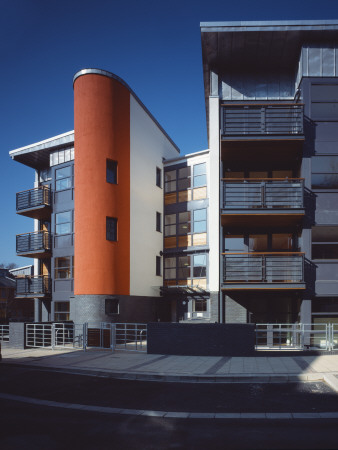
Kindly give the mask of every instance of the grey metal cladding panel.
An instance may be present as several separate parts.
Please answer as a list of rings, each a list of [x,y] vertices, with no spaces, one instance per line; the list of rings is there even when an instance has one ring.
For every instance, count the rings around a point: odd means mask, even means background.
[[[337,296],[338,294],[338,282],[336,281],[325,281],[327,282],[316,281],[315,286],[315,291],[317,296],[333,295]]]
[[[336,147],[338,144],[338,122],[316,122],[316,142],[319,141],[336,141]],[[337,147],[336,148],[336,152],[338,152]]]
[[[320,141],[316,140],[315,143],[315,154],[337,154],[338,148],[338,143],[335,141]]]
[[[338,262],[333,261],[327,262],[328,261],[322,262],[316,260],[315,264],[316,266],[316,281],[321,281],[325,280],[338,282]],[[338,292],[337,290],[337,294],[338,296]]]

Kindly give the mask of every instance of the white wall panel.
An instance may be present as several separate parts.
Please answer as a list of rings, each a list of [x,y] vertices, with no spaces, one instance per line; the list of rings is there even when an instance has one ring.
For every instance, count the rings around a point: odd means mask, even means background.
[[[160,256],[160,252],[163,248],[163,158],[170,159],[178,156],[179,154],[173,145],[156,124],[149,116],[131,94],[130,99],[130,177],[131,181],[130,200],[130,285],[130,295],[151,296],[159,296],[158,286],[163,285],[163,278],[156,275],[156,256]],[[162,188],[156,187],[156,166],[162,169]],[[162,214],[162,233],[156,231],[156,211]]]

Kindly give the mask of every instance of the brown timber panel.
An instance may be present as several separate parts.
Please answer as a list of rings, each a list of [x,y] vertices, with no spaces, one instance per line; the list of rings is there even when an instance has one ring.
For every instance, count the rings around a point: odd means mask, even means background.
[[[178,247],[187,247],[192,245],[191,239],[191,235],[186,235],[182,236],[179,236],[178,241]]]
[[[176,192],[174,193],[165,194],[164,201],[165,205],[172,204],[176,203]]]
[[[207,243],[207,234],[205,233],[201,233],[197,234],[194,234],[193,237],[193,245],[195,246],[202,245],[206,245]]]
[[[176,246],[176,238],[175,236],[173,237],[168,237],[164,239],[164,247],[167,248],[175,248]]]
[[[178,194],[178,201],[180,202],[184,202],[191,201],[192,199],[191,190],[187,190],[185,191],[180,191]]]
[[[193,189],[193,199],[196,200],[205,199],[207,196],[207,191],[206,187],[200,187],[202,188],[197,188]]]

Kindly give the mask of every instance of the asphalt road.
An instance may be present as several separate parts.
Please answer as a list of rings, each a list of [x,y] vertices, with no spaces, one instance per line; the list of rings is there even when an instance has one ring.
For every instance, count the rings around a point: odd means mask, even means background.
[[[0,400],[0,450],[35,449],[129,449],[255,449],[283,449],[287,448],[308,449],[338,449],[338,420],[265,420],[175,419],[101,413],[25,404],[7,400]],[[76,375],[41,370],[34,368],[0,364],[0,392],[62,402],[103,406],[174,411],[254,412],[265,411],[291,412],[338,411],[338,395],[323,383],[279,384],[200,384],[141,382]]]

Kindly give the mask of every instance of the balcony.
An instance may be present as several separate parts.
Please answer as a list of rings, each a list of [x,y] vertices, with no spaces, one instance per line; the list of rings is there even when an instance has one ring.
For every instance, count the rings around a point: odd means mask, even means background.
[[[18,256],[23,256],[35,258],[47,257],[51,257],[51,234],[46,231],[39,231],[35,232],[21,234],[16,236],[16,251]]]
[[[283,137],[287,139],[303,138],[303,104],[295,104],[291,103],[287,104],[245,104],[221,104],[222,118],[222,140],[230,140],[234,138],[247,140],[252,138],[269,139],[279,137]]]
[[[20,192],[16,194],[16,209],[17,213],[25,216],[40,220],[45,219],[49,217],[51,212],[51,192],[48,186],[41,186],[39,187]]]
[[[223,272],[222,289],[227,290],[235,290],[256,289],[260,290],[271,289],[305,289],[304,274],[304,254],[296,252],[292,253],[276,252],[264,253],[257,252],[253,253],[222,253]]]
[[[22,278],[16,278],[16,298],[25,298],[46,297],[50,297],[51,293],[51,286],[52,288],[51,278],[47,275],[42,275],[38,276],[26,276]]]
[[[304,208],[304,179],[222,179],[222,191],[223,197],[221,206],[222,226],[246,226],[250,219],[250,226],[272,226],[277,225],[282,226],[295,225],[300,223],[305,213]]]

